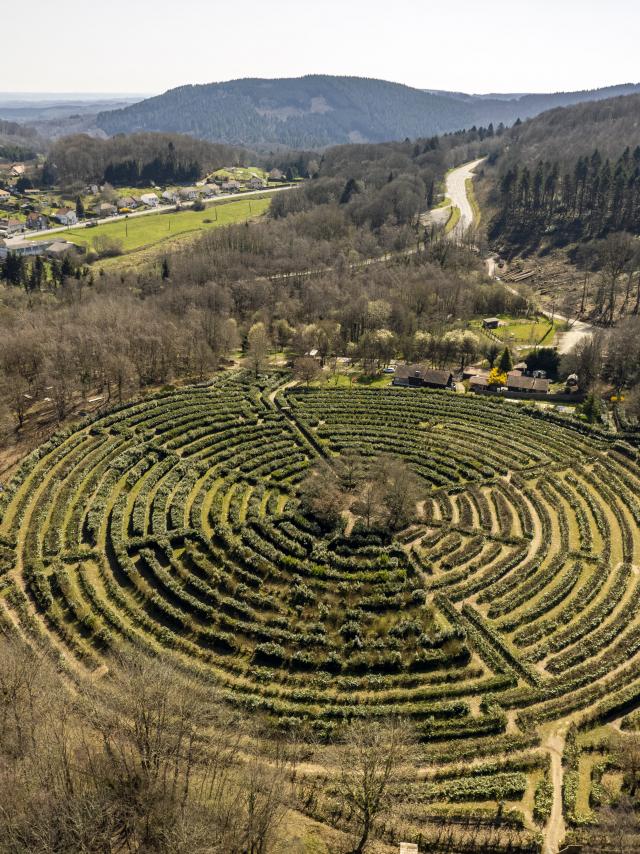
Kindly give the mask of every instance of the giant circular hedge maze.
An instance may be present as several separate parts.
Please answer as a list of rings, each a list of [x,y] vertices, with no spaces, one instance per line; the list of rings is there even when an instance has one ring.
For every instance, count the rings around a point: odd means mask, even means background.
[[[187,678],[214,685],[227,700],[246,711],[263,713],[286,728],[302,720],[326,736],[344,719],[399,713],[413,718],[431,754],[451,760],[487,756],[492,773],[459,778],[454,796],[451,779],[440,780],[420,801],[520,801],[544,779],[548,757],[536,751],[546,727],[567,720],[596,723],[624,716],[640,704],[639,548],[640,468],[630,447],[509,403],[427,390],[304,389],[287,387],[287,376],[275,375],[257,381],[241,373],[225,375],[209,385],[171,391],[113,411],[55,438],[26,459],[0,499],[0,571],[2,619],[31,642],[50,645],[75,673],[105,668],[113,651],[131,645],[168,657]],[[403,457],[424,483],[419,519],[388,543],[368,534],[326,534],[301,509],[296,489],[311,464],[353,448],[366,457],[384,453]]]

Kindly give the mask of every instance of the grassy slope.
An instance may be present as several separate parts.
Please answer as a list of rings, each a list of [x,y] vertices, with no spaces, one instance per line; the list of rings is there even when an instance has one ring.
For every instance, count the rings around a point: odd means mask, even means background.
[[[449,218],[445,226],[445,233],[450,233],[457,225],[459,221],[461,216],[461,212],[459,208],[452,206],[450,213]]]

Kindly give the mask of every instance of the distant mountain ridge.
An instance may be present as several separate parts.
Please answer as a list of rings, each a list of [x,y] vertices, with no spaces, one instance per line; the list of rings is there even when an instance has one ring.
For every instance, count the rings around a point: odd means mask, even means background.
[[[143,131],[159,131],[190,134],[210,141],[255,147],[321,148],[338,144],[358,142],[378,142],[435,135],[490,123],[511,125],[517,118],[526,119],[550,108],[640,91],[639,83],[571,93],[533,94],[494,97],[422,90],[396,83],[366,78],[311,75],[300,78],[272,79],[250,78],[219,83],[183,86],[123,108],[100,112],[96,126],[110,135]]]

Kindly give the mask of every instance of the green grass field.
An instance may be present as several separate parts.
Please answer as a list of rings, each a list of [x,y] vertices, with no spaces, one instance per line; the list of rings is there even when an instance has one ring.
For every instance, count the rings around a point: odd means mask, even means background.
[[[533,345],[538,344],[542,341],[546,346],[552,346],[554,341],[558,324],[554,324],[552,329],[550,322],[545,318],[536,318],[535,320],[529,321],[519,321],[502,326],[493,331],[497,336],[506,343],[525,344],[529,344]]]
[[[212,173],[214,177],[226,180],[233,180],[248,181],[255,175],[267,181],[268,173],[259,167],[249,166],[247,167],[236,167],[222,168]]]
[[[514,346],[538,345],[553,346],[557,334],[562,327],[562,323],[554,322],[553,327],[547,318],[543,316],[528,319],[508,316],[500,316],[500,320],[504,324],[490,332],[506,344]],[[471,322],[472,327],[481,328],[481,320]]]
[[[178,212],[174,211],[160,212],[156,214],[103,223],[94,228],[72,228],[60,233],[60,238],[69,240],[88,249],[96,250],[96,239],[106,236],[120,242],[123,254],[158,244],[181,235],[200,232],[209,228],[236,223],[264,213],[269,208],[270,198],[253,197],[253,198],[211,205],[203,211],[188,210]],[[52,240],[50,234],[36,238]]]

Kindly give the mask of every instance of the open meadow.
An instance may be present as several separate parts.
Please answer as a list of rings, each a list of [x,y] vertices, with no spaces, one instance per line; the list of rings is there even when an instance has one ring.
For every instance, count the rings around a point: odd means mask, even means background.
[[[60,234],[60,239],[66,239],[89,250],[100,251],[105,239],[112,244],[116,244],[121,253],[130,253],[157,245],[166,241],[190,235],[195,235],[208,229],[245,221],[264,213],[270,205],[270,197],[255,196],[248,199],[241,199],[211,204],[201,211],[189,209],[179,211],[169,210],[143,216],[113,221],[102,221],[94,227],[86,228],[71,228]],[[52,239],[48,235],[38,239]]]

